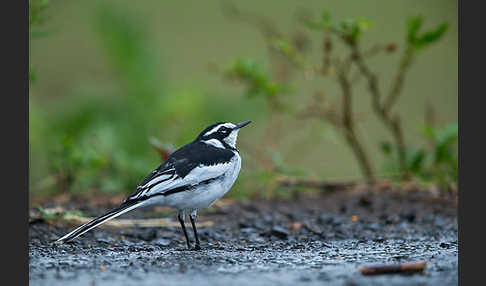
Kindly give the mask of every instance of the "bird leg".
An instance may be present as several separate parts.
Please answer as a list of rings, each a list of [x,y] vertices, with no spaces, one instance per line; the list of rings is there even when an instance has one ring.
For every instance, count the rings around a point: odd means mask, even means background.
[[[189,215],[192,226],[193,229],[196,242],[196,244],[194,250],[200,250],[200,242],[198,237],[197,230],[195,222],[195,220],[197,217],[197,210],[193,210],[195,211],[192,211],[190,215]]]
[[[191,249],[191,245],[189,239],[186,229],[184,221],[184,211],[180,211],[178,214],[178,219],[180,223],[184,233],[186,240],[188,248]]]

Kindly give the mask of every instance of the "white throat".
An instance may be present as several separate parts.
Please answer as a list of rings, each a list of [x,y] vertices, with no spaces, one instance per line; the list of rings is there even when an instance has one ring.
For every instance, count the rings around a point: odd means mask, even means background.
[[[227,137],[223,139],[223,141],[233,148],[236,148],[236,143],[239,130],[240,129],[235,129],[237,130],[233,130]]]

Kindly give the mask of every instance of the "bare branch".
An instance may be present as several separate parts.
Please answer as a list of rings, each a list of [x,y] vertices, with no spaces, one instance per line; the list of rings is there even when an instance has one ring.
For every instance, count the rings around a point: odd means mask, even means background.
[[[354,56],[353,59],[364,77],[367,79],[369,88],[372,98],[372,107],[375,112],[392,134],[396,143],[398,151],[400,167],[403,173],[403,177],[405,180],[408,176],[406,163],[407,153],[407,149],[404,140],[400,119],[397,115],[390,114],[390,106],[383,105],[381,99],[382,97],[378,82],[378,78],[376,74],[372,72],[365,62],[362,53],[360,53],[359,48],[357,44],[353,44],[351,47]],[[398,78],[399,84],[395,86],[397,94],[393,93],[392,101],[388,103],[392,105],[400,93],[402,81]],[[399,73],[399,77],[404,76]],[[407,66],[405,66],[404,71]]]
[[[377,44],[368,50],[362,52],[362,56],[365,58],[369,58],[374,56],[380,53],[381,52],[386,52],[390,53],[395,51],[396,49],[396,45],[393,43],[390,43],[386,44]]]
[[[342,122],[346,140],[355,154],[357,158],[363,172],[368,181],[374,181],[375,179],[374,172],[367,154],[364,149],[356,133],[354,123],[352,109],[352,101],[351,86],[347,77],[342,70],[338,70],[338,80],[340,84],[342,91],[343,100],[342,107]]]
[[[399,273],[406,273],[421,272],[425,269],[427,262],[425,261],[421,261],[417,262],[407,263],[404,264],[390,265],[366,266],[359,269],[360,272],[364,275],[376,275],[380,274]]]
[[[384,110],[390,110],[401,94],[402,89],[405,77],[405,75],[413,60],[413,56],[414,54],[412,48],[408,47],[401,60],[400,63],[397,74],[395,76],[392,82],[392,86],[390,92],[383,105]]]

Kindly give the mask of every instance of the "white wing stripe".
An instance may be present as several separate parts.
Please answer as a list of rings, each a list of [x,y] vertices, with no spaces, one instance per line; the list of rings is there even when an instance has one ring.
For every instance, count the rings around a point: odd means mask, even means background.
[[[143,196],[152,196],[158,193],[163,193],[168,190],[183,186],[194,185],[206,180],[218,177],[225,174],[228,169],[231,165],[230,163],[223,163],[215,165],[209,166],[205,166],[201,165],[195,168],[187,175],[183,178],[177,177],[173,179],[160,183],[152,187],[150,190],[144,191]]]
[[[154,185],[158,182],[165,180],[173,176],[174,174],[170,175],[161,175],[155,178],[148,182],[144,185],[143,184],[142,188],[149,188],[153,185]]]

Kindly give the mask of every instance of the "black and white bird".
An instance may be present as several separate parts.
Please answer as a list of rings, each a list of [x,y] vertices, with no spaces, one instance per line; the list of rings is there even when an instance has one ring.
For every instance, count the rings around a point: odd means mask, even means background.
[[[185,236],[188,248],[192,247],[184,224],[185,212],[188,211],[194,233],[196,244],[194,249],[200,249],[200,244],[195,223],[198,209],[210,206],[229,191],[237,178],[241,167],[241,158],[236,146],[237,136],[240,129],[252,121],[246,121],[238,124],[227,122],[216,123],[204,129],[194,141],[173,152],[165,162],[147,176],[128,198],[117,208],[79,227],[54,242],[59,243],[68,242],[107,221],[135,209],[151,205],[161,205],[175,208],[178,212],[178,218]]]

